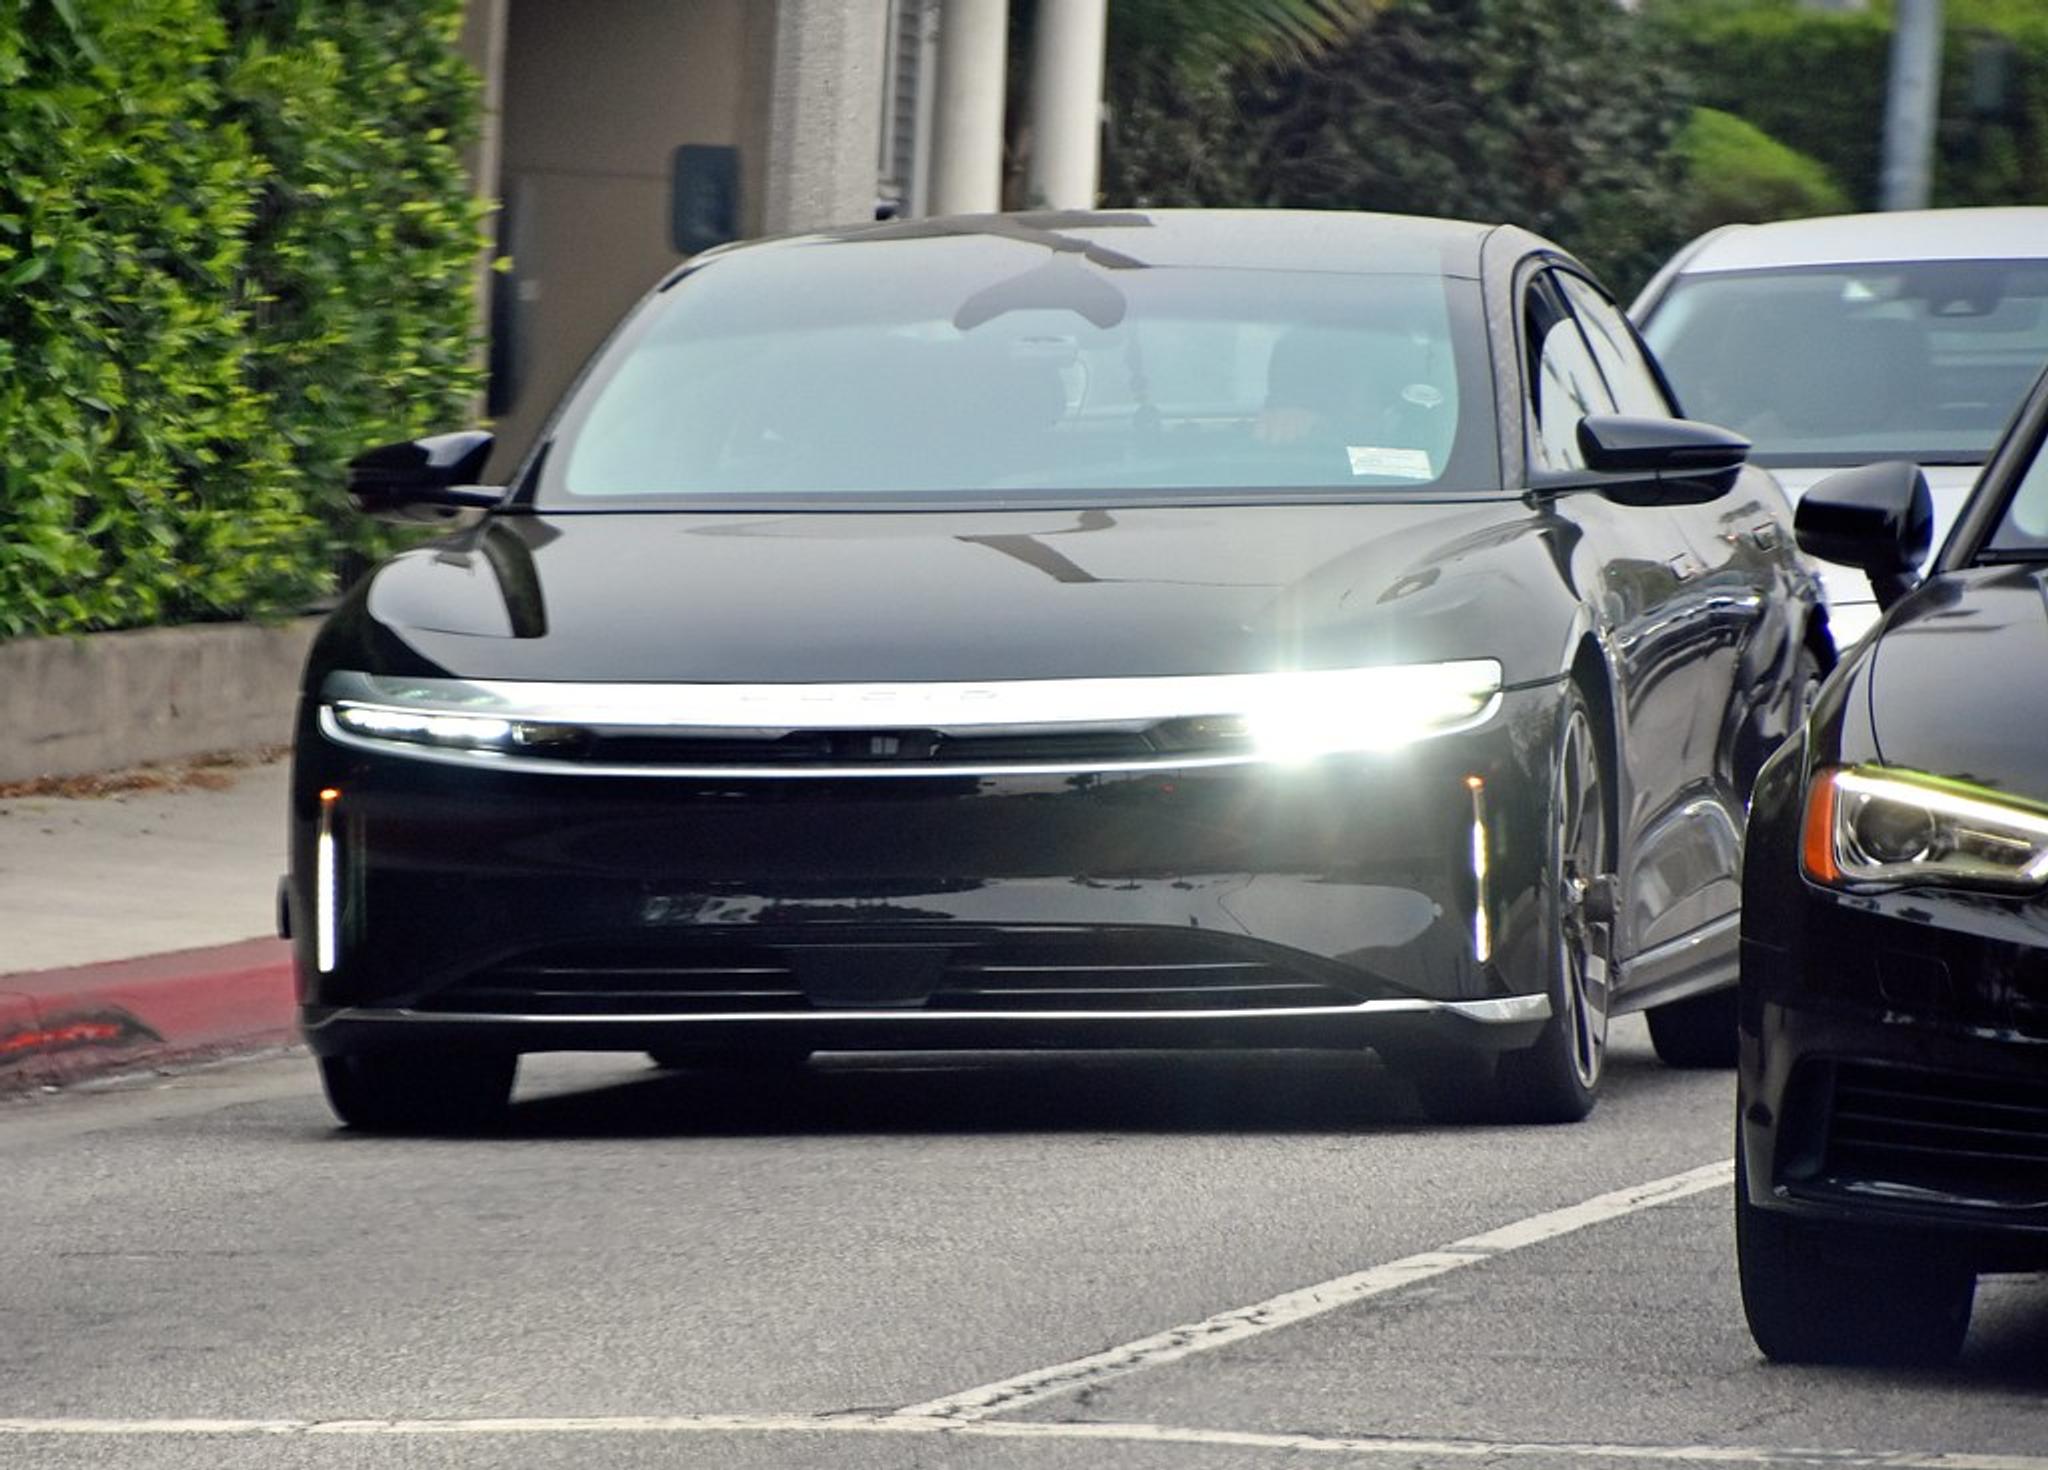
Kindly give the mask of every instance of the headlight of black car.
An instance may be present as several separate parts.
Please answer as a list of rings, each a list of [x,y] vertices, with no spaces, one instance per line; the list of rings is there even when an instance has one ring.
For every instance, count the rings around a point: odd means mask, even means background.
[[[1969,784],[1891,768],[1866,766],[1823,770],[1808,791],[1802,838],[1802,869],[1810,880],[1832,887],[1934,885],[2009,891],[2035,890],[2048,882],[2048,810]]]

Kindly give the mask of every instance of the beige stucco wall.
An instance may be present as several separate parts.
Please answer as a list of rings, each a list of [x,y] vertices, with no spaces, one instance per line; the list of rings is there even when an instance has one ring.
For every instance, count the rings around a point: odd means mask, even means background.
[[[669,245],[670,159],[683,143],[741,144],[754,120],[747,100],[760,89],[749,72],[760,63],[748,12],[772,8],[741,0],[509,0],[502,79],[501,192],[513,212],[507,245],[514,258],[523,372],[517,399],[496,425],[501,437],[500,473],[617,318],[679,258]]]

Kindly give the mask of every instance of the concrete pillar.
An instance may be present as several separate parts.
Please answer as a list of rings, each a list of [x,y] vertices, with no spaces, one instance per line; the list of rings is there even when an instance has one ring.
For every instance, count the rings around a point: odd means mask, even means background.
[[[481,83],[478,134],[464,154],[473,192],[495,211],[500,207],[503,130],[503,104],[508,0],[469,0],[460,40],[462,54],[479,75]],[[497,250],[488,240],[479,251],[474,283],[479,331],[475,357],[480,364],[487,353],[486,335],[491,325],[491,305],[495,276],[493,262]],[[473,410],[477,418],[484,415],[484,395],[480,394]]]
[[[1891,210],[1926,208],[1930,200],[1933,153],[1938,113],[1943,32],[1943,0],[1898,0],[1895,12],[1881,179],[1881,208]]]
[[[1040,0],[1034,43],[1030,98],[1031,135],[1027,195],[1032,206],[1059,209],[1093,209],[1098,191],[1101,102],[1103,92],[1107,0]]]
[[[929,197],[930,211],[937,214],[993,212],[1000,209],[1008,15],[1008,0],[941,0],[937,49],[937,71]]]
[[[880,130],[887,0],[775,0],[760,228],[775,233],[872,220],[877,196],[876,146]]]

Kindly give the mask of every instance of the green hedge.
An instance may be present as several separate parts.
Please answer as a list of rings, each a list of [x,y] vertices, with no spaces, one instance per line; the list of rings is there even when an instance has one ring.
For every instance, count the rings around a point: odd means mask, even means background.
[[[1846,195],[1817,161],[1784,145],[1741,118],[1710,108],[1697,108],[1679,137],[1678,149],[1686,164],[1684,203],[1685,233],[1692,236],[1728,223],[1763,221],[1846,212],[1850,206]]]
[[[295,612],[327,587],[339,554],[368,535],[342,504],[338,466],[360,446],[460,421],[475,395],[473,278],[481,218],[460,163],[475,113],[476,80],[455,51],[462,0],[0,0],[0,492],[0,637]]]
[[[1811,155],[1848,191],[1854,208],[1877,206],[1892,22],[1891,6],[1879,2],[1864,12],[1807,11],[1791,0],[1649,0],[1644,13],[1677,50],[1695,82],[1699,103],[1735,114],[1800,152]],[[1942,206],[2048,202],[2048,5],[2039,0],[1948,0],[1940,119],[1933,200]],[[2001,69],[2006,77],[2005,96],[1995,103],[1980,93],[1979,81]]]
[[[1686,80],[1673,66],[1659,35],[1611,0],[1393,0],[1330,52],[1283,65],[1173,66],[1142,50],[1111,51],[1112,130],[1104,164],[1104,192],[1109,205],[1244,205],[1377,210],[1520,222],[1579,252],[1622,292],[1640,284],[1681,241],[1682,162],[1673,144],[1691,112]]]

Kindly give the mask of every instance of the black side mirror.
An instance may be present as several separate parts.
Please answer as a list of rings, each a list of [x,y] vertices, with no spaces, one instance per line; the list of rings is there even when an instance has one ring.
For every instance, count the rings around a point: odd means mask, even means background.
[[[1706,503],[1729,492],[1750,451],[1750,441],[1719,426],[1688,420],[1616,415],[1589,415],[1579,421],[1575,435],[1589,471],[1631,477],[1606,490],[1610,499],[1633,505]]]
[[[410,520],[445,520],[462,510],[492,507],[504,498],[505,488],[477,484],[490,455],[494,440],[488,432],[466,431],[381,446],[356,457],[348,465],[347,491],[357,508],[367,514]]]
[[[1795,537],[1802,550],[1821,559],[1861,569],[1868,575],[1881,607],[1888,608],[1912,590],[1931,545],[1934,514],[1932,498],[1923,472],[1913,463],[1893,461],[1860,466],[1827,476],[1808,489],[1795,506]]]

